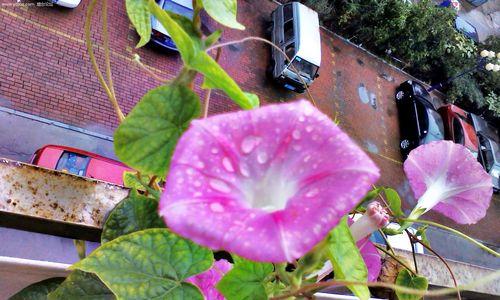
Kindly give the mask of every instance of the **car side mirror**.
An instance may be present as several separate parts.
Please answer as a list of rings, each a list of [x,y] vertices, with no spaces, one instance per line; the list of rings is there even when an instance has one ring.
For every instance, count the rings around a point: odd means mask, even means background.
[[[315,73],[317,74],[313,77],[315,78],[318,78],[319,77],[319,73]]]

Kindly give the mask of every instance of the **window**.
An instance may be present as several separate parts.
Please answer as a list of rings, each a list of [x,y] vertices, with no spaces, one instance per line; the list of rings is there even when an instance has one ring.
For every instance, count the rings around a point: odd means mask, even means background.
[[[59,160],[57,164],[56,169],[57,170],[77,175],[84,176],[90,159],[86,156],[78,154],[72,152],[64,151]]]
[[[285,4],[283,8],[283,18],[284,23],[291,20],[293,17],[293,8],[292,4]]]
[[[304,60],[297,56],[293,61],[292,63],[295,68],[296,68],[300,75],[311,80],[314,79],[316,74],[318,70],[318,67]],[[295,70],[291,69],[292,73]]]
[[[192,19],[193,15],[193,10],[190,8],[188,3],[183,3],[183,1],[166,0],[163,5],[163,9],[170,12],[174,12],[175,13],[186,17]]]
[[[285,52],[287,56],[290,60],[293,60],[293,58],[295,55],[295,43],[291,43],[285,47]],[[286,64],[288,63],[288,62],[286,58],[284,60],[285,65]]]
[[[424,112],[427,126],[420,125],[420,129],[423,130],[422,135],[421,134],[422,139],[421,143],[424,144],[434,141],[444,140],[444,132],[443,123],[441,118],[439,114],[435,111],[429,108],[425,108],[426,112]],[[419,114],[419,123],[423,116]]]
[[[465,139],[463,129],[459,119],[455,118],[453,118],[453,140],[455,143],[463,145]]]
[[[292,20],[291,20],[284,23],[284,41],[285,43],[293,39],[294,37],[294,29],[293,25],[294,25]]]

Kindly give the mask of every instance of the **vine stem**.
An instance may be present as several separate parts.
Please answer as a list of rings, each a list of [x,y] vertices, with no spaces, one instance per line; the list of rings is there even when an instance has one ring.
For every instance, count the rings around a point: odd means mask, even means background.
[[[207,118],[208,114],[209,104],[210,104],[210,100],[212,89],[208,88],[206,93],[204,101],[204,107],[203,118]],[[218,62],[220,58],[222,50],[222,48],[217,48],[216,56],[215,57],[215,61]]]
[[[405,231],[408,237],[409,241],[411,245],[412,250],[412,254],[415,270],[415,271],[418,275],[418,267],[416,258],[415,247],[415,243],[412,238],[408,229],[405,229]]]
[[[320,290],[327,287],[338,286],[357,285],[361,286],[390,288],[391,289],[402,293],[420,296],[435,297],[447,295],[456,292],[456,290],[464,290],[485,284],[500,278],[500,270],[495,272],[470,283],[452,288],[445,288],[429,291],[424,291],[390,283],[380,282],[368,282],[344,280],[334,280],[309,284],[303,286],[299,289],[292,292],[286,293],[279,296],[270,298],[270,300],[279,300],[307,293],[311,291]]]
[[[400,264],[408,270],[414,275],[417,276],[417,275],[414,270],[413,270],[408,266],[401,260],[395,255],[390,253],[390,252],[384,249],[384,248],[374,244],[375,247],[379,250],[383,252],[387,255],[394,259],[394,260]]]
[[[115,99],[116,99],[116,95],[113,83],[112,77],[110,57],[109,40],[108,26],[107,5],[107,0],[102,0],[102,15],[103,13],[102,19],[103,41],[104,50],[105,54],[105,60],[106,76],[109,88]]]
[[[168,80],[157,75],[147,67],[142,62],[140,59],[140,56],[137,54],[135,54],[133,58],[134,62],[136,62],[138,66],[142,69],[149,75],[156,80],[163,82],[167,82]]]
[[[93,49],[93,46],[91,38],[91,25],[92,17],[95,7],[97,0],[91,0],[88,8],[85,20],[85,27],[84,25],[85,33],[85,41],[87,49],[90,59],[91,63],[101,85],[104,89],[115,111],[120,122],[126,118],[125,117],[119,106],[114,94],[106,82],[98,66]]]
[[[418,237],[408,231],[407,232],[408,236],[410,239],[419,243],[424,247],[431,252],[442,261],[448,270],[454,283],[454,285],[457,290],[457,300],[461,300],[460,290],[458,288],[458,284],[455,276],[454,273],[451,268],[448,264],[445,259],[429,246],[424,243],[418,239]]]
[[[400,220],[406,221],[408,222],[426,224],[434,226],[443,229],[447,230],[469,241],[478,247],[489,253],[498,257],[500,257],[500,253],[497,252],[487,247],[481,243],[472,238],[465,234],[459,231],[441,224],[434,222],[425,220],[415,219],[400,218]]]
[[[269,40],[259,37],[253,36],[249,36],[251,37],[246,37],[239,40],[229,41],[230,42],[219,43],[208,48],[205,50],[208,52],[215,49],[231,45],[243,43],[249,41],[258,41],[263,42],[270,45],[284,55],[288,62],[291,62],[291,60],[283,50]],[[290,64],[292,70],[297,76],[306,89],[308,96],[310,100],[315,107],[318,107],[316,102],[303,78],[300,75],[298,71],[293,64]]]

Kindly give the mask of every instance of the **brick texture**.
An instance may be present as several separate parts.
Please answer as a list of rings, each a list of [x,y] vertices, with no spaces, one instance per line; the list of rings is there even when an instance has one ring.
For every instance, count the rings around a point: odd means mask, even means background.
[[[2,104],[18,110],[104,133],[111,134],[117,123],[114,112],[97,80],[85,49],[83,27],[88,1],[84,0],[77,9],[67,9],[59,7],[16,7],[0,5],[0,99]],[[340,126],[361,146],[367,151],[382,170],[381,184],[394,186],[410,205],[415,201],[402,171],[401,158],[398,147],[399,137],[396,106],[393,99],[395,87],[410,77],[406,74],[329,32],[322,31],[322,60],[320,76],[311,87],[311,91],[321,110],[340,121]],[[125,12],[124,1],[111,0],[109,10],[109,24],[111,56],[114,83],[118,100],[125,113],[129,111],[149,89],[162,84],[132,62],[133,53],[139,54],[144,64],[157,75],[167,79],[173,78],[181,66],[178,54],[165,52],[153,47],[134,49],[139,37],[130,25]],[[263,104],[282,102],[305,97],[274,86],[265,76],[265,70],[269,62],[270,48],[262,43],[248,42],[224,48],[220,63],[244,90],[258,94]],[[238,0],[239,20],[247,27],[245,31],[225,29],[222,37],[223,41],[235,40],[251,35],[264,36],[265,24],[276,4],[270,1],[261,1]],[[499,235],[491,237],[487,228],[499,228],[500,222],[497,217],[500,206],[494,200],[489,214],[479,225],[467,228],[459,227],[479,238],[500,244]],[[211,114],[238,109],[222,92],[214,91],[209,108]],[[97,45],[103,44],[100,29],[101,16],[97,13],[94,17],[92,38]],[[103,55],[102,46],[95,49],[98,61],[103,66]],[[203,21],[209,29],[219,28],[208,17]],[[201,78],[196,79],[196,90],[202,99],[205,92],[200,89]],[[376,100],[376,105],[362,101],[360,94]],[[432,219],[448,222],[441,217],[430,213]],[[14,3],[16,0],[0,0],[0,3]]]

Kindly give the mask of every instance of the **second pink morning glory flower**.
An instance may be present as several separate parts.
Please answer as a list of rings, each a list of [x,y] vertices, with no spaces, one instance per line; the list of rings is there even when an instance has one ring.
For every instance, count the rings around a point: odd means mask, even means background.
[[[379,177],[379,170],[364,152],[326,116],[305,100],[292,103],[267,106],[257,109],[219,115],[200,120],[195,120],[180,140],[173,156],[159,210],[171,230],[200,244],[215,249],[223,249],[254,261],[277,262],[293,261],[311,250],[358,203]]]

